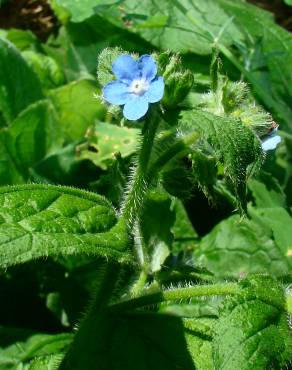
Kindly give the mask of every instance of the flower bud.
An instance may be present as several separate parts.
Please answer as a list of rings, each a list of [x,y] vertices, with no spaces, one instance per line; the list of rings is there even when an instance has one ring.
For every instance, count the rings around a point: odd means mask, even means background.
[[[169,108],[173,108],[177,106],[186,97],[193,85],[194,81],[193,74],[189,71],[185,71],[183,72],[178,72],[170,73],[168,77],[164,76],[165,80],[165,91],[162,103],[165,107]]]
[[[159,72],[163,76],[165,84],[165,89],[164,96],[162,100],[162,104],[167,108],[173,108],[177,106],[186,96],[189,92],[193,85],[194,81],[192,72],[184,69],[180,56],[177,54],[172,54],[169,52],[164,52],[157,56]]]

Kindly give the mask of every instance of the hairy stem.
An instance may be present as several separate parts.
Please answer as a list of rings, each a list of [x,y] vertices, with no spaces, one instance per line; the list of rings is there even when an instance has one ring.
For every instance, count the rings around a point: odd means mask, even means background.
[[[121,208],[121,215],[126,221],[128,225],[129,229],[131,229],[136,219],[143,204],[145,194],[147,190],[147,183],[145,179],[147,172],[152,147],[159,122],[159,115],[157,111],[153,110],[151,117],[145,123],[142,144],[133,177],[128,190],[124,201]]]
[[[167,301],[178,301],[186,299],[190,299],[194,297],[212,296],[219,295],[228,295],[237,294],[240,289],[237,283],[228,283],[224,284],[204,285],[199,285],[191,287],[171,289],[155,293],[148,294],[132,299],[126,300],[122,302],[117,303],[109,307],[110,311],[114,312],[118,312],[125,311],[145,306]]]

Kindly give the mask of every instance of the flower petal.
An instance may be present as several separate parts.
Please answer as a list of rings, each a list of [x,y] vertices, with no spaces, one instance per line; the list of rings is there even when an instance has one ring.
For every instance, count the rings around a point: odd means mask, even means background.
[[[269,137],[262,142],[262,148],[264,151],[273,150],[274,150],[281,141],[282,139],[279,135],[276,135]]]
[[[138,63],[139,69],[140,69],[142,73],[142,77],[149,81],[152,81],[155,77],[157,73],[157,66],[156,62],[151,55],[143,55],[139,58]]]
[[[137,96],[133,95],[131,99],[127,101],[124,107],[123,112],[125,118],[129,120],[136,120],[142,117],[146,114],[149,105],[147,100],[142,96]]]
[[[129,84],[131,83],[133,79],[137,78],[139,75],[139,70],[137,61],[134,60],[131,55],[126,54],[118,57],[114,62],[112,66],[112,69],[116,78],[122,82]]]
[[[144,95],[148,102],[153,103],[160,101],[162,99],[164,92],[164,81],[162,76],[159,77],[153,81],[152,81],[148,90]]]
[[[109,83],[103,88],[103,93],[104,99],[108,102],[112,104],[118,105],[122,105],[126,103],[130,96],[129,87],[125,84],[117,81],[113,81]]]

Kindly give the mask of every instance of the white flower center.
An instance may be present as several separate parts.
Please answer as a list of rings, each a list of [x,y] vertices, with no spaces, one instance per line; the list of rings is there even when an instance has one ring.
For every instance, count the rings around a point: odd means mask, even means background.
[[[149,88],[149,82],[143,78],[144,79],[137,79],[133,80],[130,86],[130,92],[131,92],[137,95],[143,95]]]

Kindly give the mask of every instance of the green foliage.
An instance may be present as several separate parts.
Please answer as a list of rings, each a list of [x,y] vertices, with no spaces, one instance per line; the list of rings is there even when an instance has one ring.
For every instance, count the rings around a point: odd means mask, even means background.
[[[284,295],[276,281],[267,276],[253,276],[240,282],[242,290],[237,296],[229,298],[225,301],[224,306],[221,310],[219,319],[215,326],[215,334],[213,343],[214,353],[214,364],[216,369],[228,370],[226,369],[258,370],[275,367],[280,368],[285,365],[286,361],[291,359],[292,343],[291,336],[288,330],[286,316]]]
[[[18,342],[0,350],[0,367],[4,370],[15,370],[19,369],[36,370],[46,369],[47,370],[56,369],[58,364],[60,361],[62,356],[60,355],[68,346],[72,340],[72,335],[68,333],[64,334],[49,335],[47,334],[36,334],[31,336],[24,342]]]
[[[140,130],[133,128],[121,127],[101,122],[97,122],[93,128],[89,129],[86,135],[87,139],[87,143],[78,147],[78,157],[81,159],[89,159],[97,166],[103,169],[107,169],[107,162],[114,159],[116,154],[119,153],[123,157],[129,156],[135,152],[137,148],[139,135]]]
[[[207,266],[207,268],[219,277],[223,278],[229,276],[245,276],[246,274],[264,272],[271,273],[275,276],[282,276],[291,273],[292,260],[291,257],[291,247],[292,241],[290,233],[286,233],[292,226],[292,219],[288,212],[283,208],[274,206],[265,208],[249,208],[250,219],[240,220],[239,216],[232,216],[218,224],[209,234],[202,239],[199,249],[195,250],[195,255],[201,263]]]
[[[162,100],[162,104],[167,108],[175,108],[187,95],[190,91],[193,85],[194,81],[194,77],[192,72],[184,69],[181,61],[178,54],[172,55],[168,53],[162,53],[158,58],[158,63],[159,73],[164,77],[165,87],[164,95]]]
[[[74,189],[42,185],[2,188],[0,195],[1,201],[1,267],[3,268],[19,263],[23,263],[30,260],[53,255],[89,254],[126,261],[131,260],[128,251],[128,240],[125,228],[121,222],[117,223],[115,213],[108,202],[103,198],[93,194]]]
[[[0,38],[0,78],[1,82],[0,99],[0,122],[1,126],[10,124],[12,120],[16,117],[18,113],[29,105],[42,97],[41,85],[39,80],[34,72],[25,61],[18,50],[10,43]],[[18,86],[15,81],[22,82]]]
[[[50,91],[49,95],[57,112],[58,112],[61,125],[66,141],[79,140],[85,136],[86,130],[88,127],[92,125],[95,119],[102,119],[104,116],[104,109],[98,101],[94,98],[95,86],[94,82],[90,80],[79,80]],[[82,107],[86,106],[86,110]]]
[[[230,179],[235,191],[237,198],[239,207],[245,210],[246,202],[245,186],[248,172],[248,166],[261,160],[261,150],[259,141],[252,131],[239,120],[218,117],[209,113],[196,110],[184,112],[181,117],[178,128],[183,134],[194,131],[198,131],[207,142],[209,147],[203,142],[200,150],[205,151],[210,150],[210,145],[213,150],[210,154],[214,156],[218,162],[221,162],[227,175]],[[203,178],[198,181],[203,184],[208,180]]]
[[[291,259],[292,253],[291,132],[291,35],[275,24],[272,15],[242,0],[143,0],[101,1],[49,0],[58,22],[46,41],[42,41],[30,30],[10,29],[0,31],[0,184],[5,185],[0,192],[0,368],[44,370],[141,369],[257,370],[287,368],[292,357],[291,328],[287,323],[287,312],[291,312]],[[160,103],[151,105],[144,119],[135,122],[123,121],[120,106],[111,111],[101,98],[103,85],[113,80],[112,63],[122,53],[134,55],[152,54],[158,65],[158,75],[164,77],[165,91]],[[282,142],[277,150],[263,153],[260,143],[276,126],[279,122]]]
[[[51,103],[47,100],[41,100],[34,104],[32,104],[26,109],[22,111],[12,123],[8,133],[11,139],[10,140],[9,148],[13,154],[14,160],[18,168],[24,172],[45,157],[53,153],[62,146],[63,141],[61,128],[60,128],[57,115]]]
[[[28,50],[22,51],[22,55],[27,62],[32,68],[38,76],[42,83],[44,88],[48,89],[57,87],[64,83],[64,76],[62,71],[54,59],[45,55]]]

